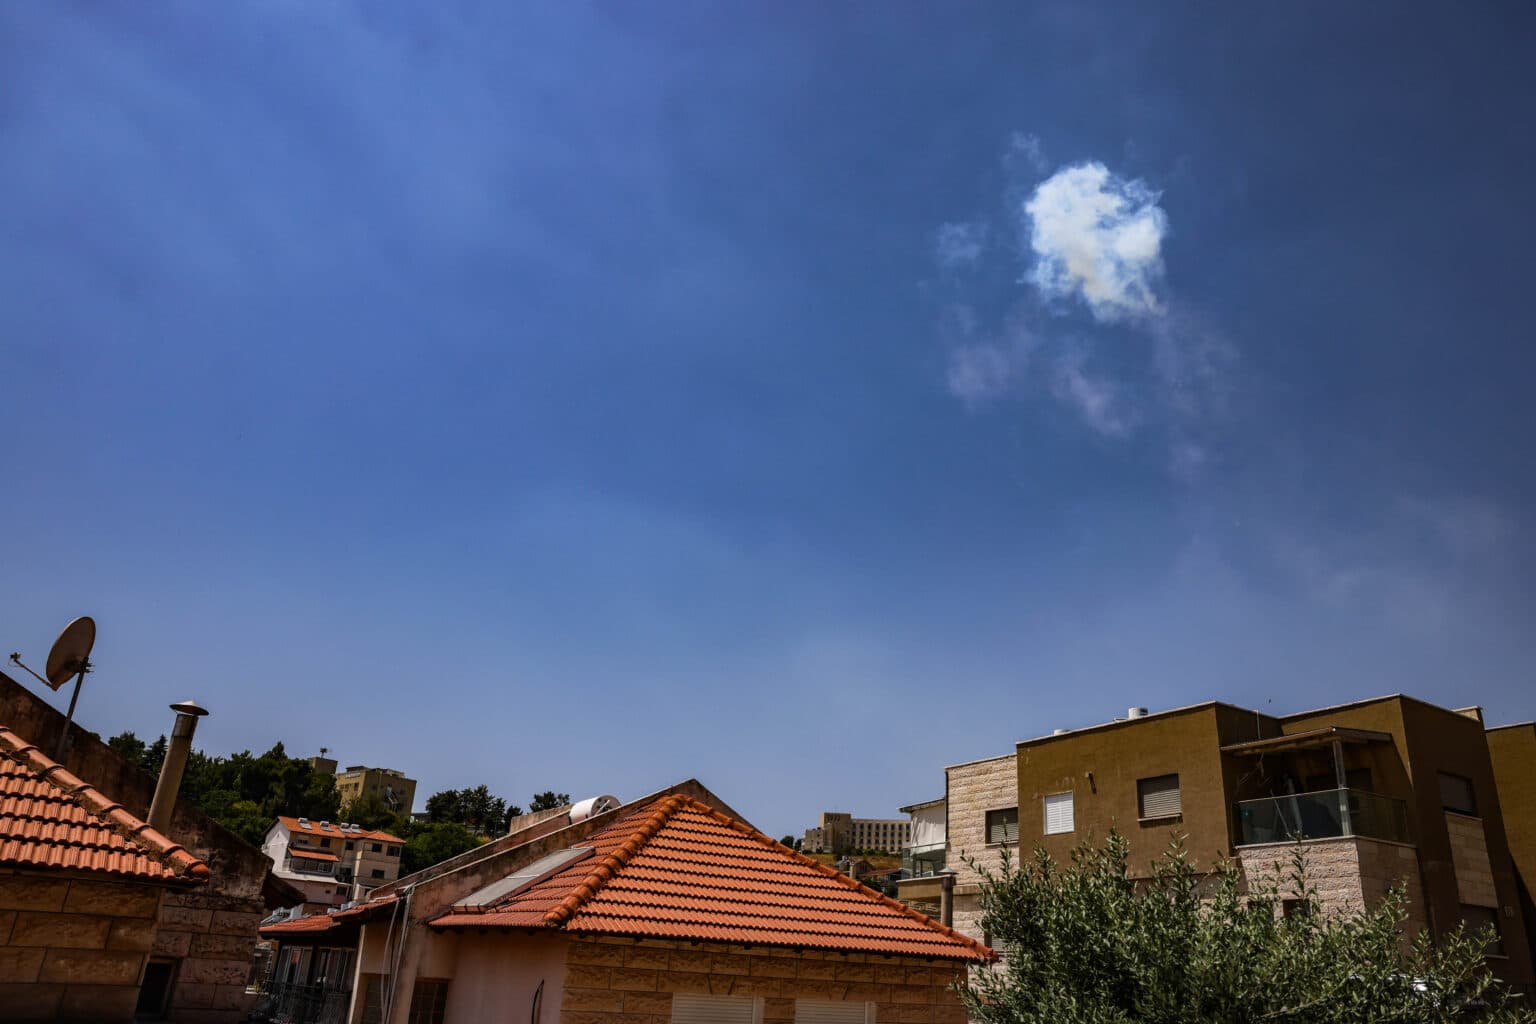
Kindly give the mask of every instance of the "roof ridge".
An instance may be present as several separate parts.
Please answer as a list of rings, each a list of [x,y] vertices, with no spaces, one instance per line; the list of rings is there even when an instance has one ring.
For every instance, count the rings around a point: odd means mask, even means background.
[[[997,960],[997,954],[988,946],[907,906],[808,856],[785,846],[759,830],[697,801],[689,800],[690,809],[701,812],[734,829],[745,834],[803,864],[811,866],[821,873],[836,880],[851,890],[874,898],[887,907],[928,926],[971,949],[988,960]]]
[[[617,871],[666,824],[677,811],[693,801],[681,794],[673,794],[650,805],[653,809],[633,834],[615,849],[600,856],[593,868],[576,888],[556,906],[544,915],[544,924],[548,927],[559,927],[565,923],[612,878]],[[587,838],[589,842],[601,833],[595,833]],[[621,819],[608,827],[614,827],[626,819]]]
[[[99,818],[189,881],[204,882],[211,876],[206,863],[166,836],[129,812],[124,807],[47,756],[36,746],[5,726],[0,726],[0,752],[34,773],[89,813]]]

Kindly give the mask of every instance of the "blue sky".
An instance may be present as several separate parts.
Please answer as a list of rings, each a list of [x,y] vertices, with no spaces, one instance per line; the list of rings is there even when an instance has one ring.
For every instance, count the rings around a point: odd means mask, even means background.
[[[1508,721],[1535,717],[1531,315],[1536,18],[1524,5],[1397,6],[891,5],[887,7],[269,3],[240,5],[0,5],[0,377],[3,381],[0,642],[40,662],[59,625],[89,612],[101,634],[80,717],[97,732],[164,730],[170,701],[193,696],[213,710],[198,735],[209,749],[329,747],[342,762],[400,766],[432,789],[483,782],[519,801],[543,787],[630,798],[695,775],[774,835],[805,827],[822,808],[880,816],[943,791],[943,765],[1004,752],[1018,739],[1123,713],[1215,698],[1282,712],[1399,690]]]

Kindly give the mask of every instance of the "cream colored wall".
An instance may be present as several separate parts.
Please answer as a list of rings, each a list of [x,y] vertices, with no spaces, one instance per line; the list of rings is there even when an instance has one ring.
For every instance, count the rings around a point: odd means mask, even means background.
[[[559,1024],[566,978],[567,938],[559,935],[485,935],[461,942],[458,952],[455,979],[450,987],[446,1011],[446,1024],[473,1024],[503,1022],[521,1024],[530,1023],[534,994],[543,982],[539,1019],[531,1024]]]

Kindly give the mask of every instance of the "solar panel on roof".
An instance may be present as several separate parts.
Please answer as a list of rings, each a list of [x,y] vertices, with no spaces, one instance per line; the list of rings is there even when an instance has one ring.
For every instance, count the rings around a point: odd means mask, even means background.
[[[596,849],[590,847],[573,847],[546,856],[518,869],[514,873],[487,885],[456,902],[454,906],[460,909],[485,908],[540,882],[568,866],[593,855]]]

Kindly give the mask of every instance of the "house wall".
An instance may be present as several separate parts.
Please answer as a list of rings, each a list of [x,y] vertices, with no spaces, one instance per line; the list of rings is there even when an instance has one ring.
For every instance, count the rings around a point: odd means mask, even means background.
[[[1528,940],[1536,941],[1536,900],[1531,896],[1536,887],[1536,724],[1525,723],[1520,725],[1489,729],[1486,736],[1503,818],[1507,844],[1516,875],[1516,889]]]
[[[144,966],[153,944],[164,889],[141,883],[61,878],[15,871],[0,873],[0,1016],[7,1020],[68,1020],[129,1021],[133,1016]]]
[[[529,1023],[535,994],[542,982],[539,1019],[531,1024],[557,1024],[561,1019],[562,1002],[566,984],[568,941],[564,935],[538,936],[498,933],[459,938],[456,966],[446,1008],[446,1024],[478,1024],[499,1021]]]
[[[194,933],[207,937],[201,948],[222,950],[218,957],[189,954],[201,962],[188,973],[179,967],[168,1013],[169,1020],[191,1022],[243,1020],[242,1009],[220,1009],[205,1003],[206,985],[222,988],[225,975],[207,962],[226,959],[250,965],[257,940],[256,922],[267,907],[263,893],[271,863],[265,855],[183,799],[176,802],[168,835],[212,868],[208,882],[194,890],[178,893],[174,906],[168,899],[161,915],[166,933],[186,934],[189,952]],[[129,813],[145,819],[157,780],[113,752],[99,737],[75,725],[64,767],[123,805]],[[0,720],[47,752],[54,749],[64,727],[64,716],[14,680],[0,672]],[[238,944],[244,951],[235,957],[231,933],[218,929],[233,927],[231,914],[256,916]],[[180,939],[167,939],[173,946],[154,950],[156,954],[179,956]],[[245,981],[243,965],[240,983]]]
[[[564,994],[559,1018],[544,1017],[546,1024],[670,1024],[672,996],[675,992],[762,997],[764,1024],[792,1024],[796,998],[874,1003],[877,1024],[965,1024],[964,1007],[950,985],[967,977],[965,967],[939,961],[764,947],[574,936],[570,941]]]
[[[184,1022],[225,1022],[244,1021],[256,998],[245,991],[253,956],[253,938],[266,911],[262,899],[191,892],[168,892],[161,906],[153,954],[179,959],[168,1018]]]
[[[979,874],[965,859],[970,859],[991,871],[1000,870],[1003,847],[986,843],[986,811],[1016,806],[1018,801],[1018,775],[1014,753],[946,768],[946,808],[947,866],[956,870],[952,927],[977,941],[983,940],[979,902]],[[1011,851],[1017,863],[1018,847]]]
[[[1394,885],[1404,884],[1408,901],[1404,940],[1410,940],[1426,925],[1423,894],[1416,852],[1411,845],[1361,838],[1348,837],[1289,843],[1258,844],[1238,848],[1237,857],[1249,885],[1273,885],[1282,899],[1300,896],[1293,879],[1295,854],[1300,852],[1308,886],[1313,890],[1320,912],[1327,914],[1346,914],[1360,911],[1378,903]]]
[[[1020,743],[1017,750],[1021,848],[1028,850],[1038,845],[1060,862],[1066,860],[1074,848],[1089,840],[1101,843],[1113,827],[1131,842],[1131,872],[1139,877],[1151,876],[1151,863],[1165,851],[1175,830],[1184,835],[1192,864],[1206,869],[1231,849],[1228,800],[1220,750],[1223,741],[1217,705],[1206,704]],[[1181,817],[1139,821],[1137,780],[1168,774],[1179,775]],[[1072,791],[1075,825],[1071,833],[1044,835],[1043,799],[1046,795]]]

